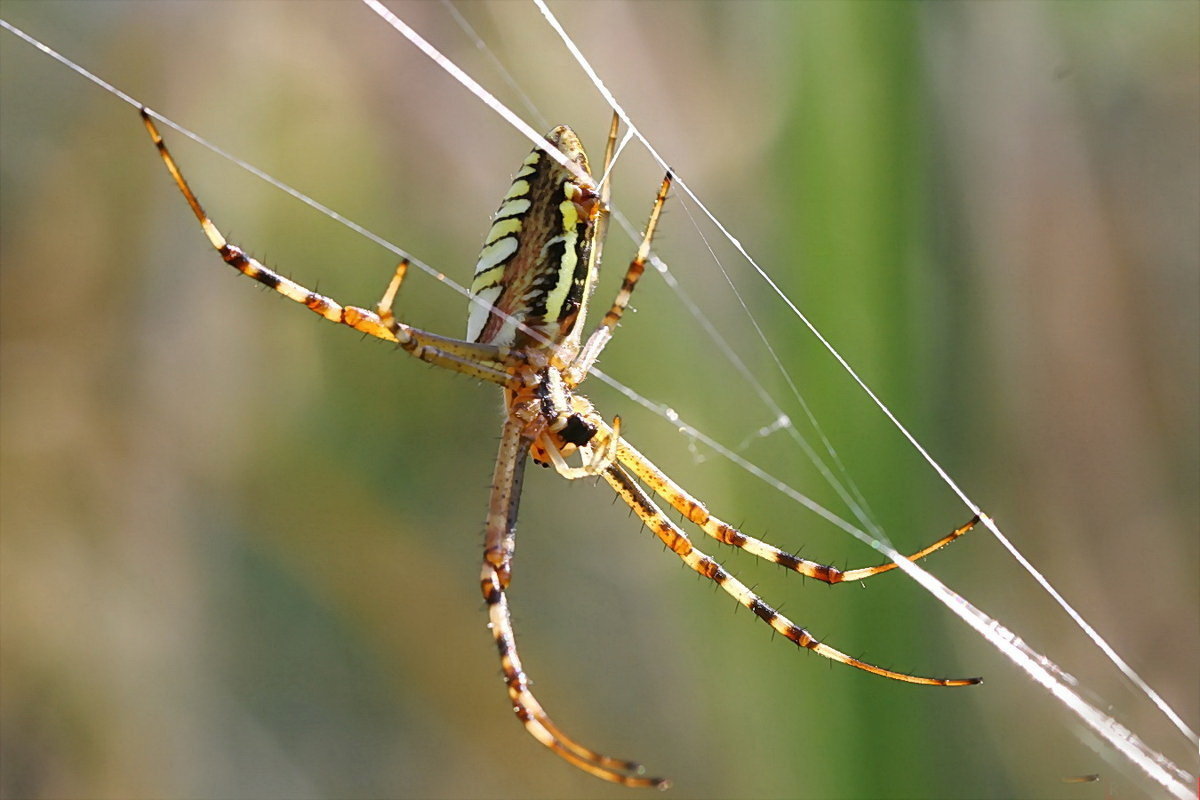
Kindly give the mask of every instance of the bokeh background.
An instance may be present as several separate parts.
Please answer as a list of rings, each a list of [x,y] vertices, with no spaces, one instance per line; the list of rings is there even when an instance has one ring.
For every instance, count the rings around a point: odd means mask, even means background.
[[[1,431],[0,790],[5,798],[632,797],[570,768],[529,740],[509,713],[477,586],[481,530],[500,414],[496,393],[328,325],[236,276],[207,247],[129,106],[0,31]],[[895,4],[556,2],[562,20],[660,151],[969,492],[1114,646],[1195,727],[1200,718],[1198,546],[1200,245],[1200,6],[1191,3]],[[895,684],[798,652],[685,569],[600,488],[535,471],[526,482],[512,600],[523,654],[547,709],[582,741],[674,778],[673,797],[1141,797],[1155,792],[973,633],[900,574],[834,590],[724,551],[725,563],[819,637],[888,666],[932,675],[985,675],[982,687],[948,691]],[[493,210],[528,143],[357,3],[67,3],[4,1],[3,16],[149,105],[465,282]],[[919,548],[969,516],[807,332],[688,202],[672,198],[658,245],[679,280],[807,437],[813,434],[717,265],[723,265],[897,547]],[[774,418],[661,279],[649,275],[602,368],[845,517],[847,513],[785,433],[753,436]],[[207,208],[233,239],[286,273],[348,302],[372,304],[388,279],[393,256],[169,131],[169,142]],[[531,6],[511,2],[458,6],[491,51],[480,51],[443,3],[390,3],[397,12],[539,128],[568,121],[598,153],[609,112]],[[1194,772],[1196,751],[1112,668],[986,533],[977,533],[927,562],[940,577],[1054,659],[1151,745]],[[647,453],[729,520],[808,557],[853,566],[876,562],[875,553],[594,380],[588,394]],[[434,279],[414,272],[399,303],[406,321],[458,336],[467,303]],[[661,170],[633,146],[615,174],[616,206],[640,225]],[[614,234],[599,298],[606,303],[633,245]],[[488,53],[505,63],[535,111],[507,86]],[[1063,777],[1100,772],[1101,784],[1063,784]]]

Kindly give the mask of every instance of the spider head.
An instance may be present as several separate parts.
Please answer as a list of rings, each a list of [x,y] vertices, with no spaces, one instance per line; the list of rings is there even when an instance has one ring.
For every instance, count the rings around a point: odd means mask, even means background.
[[[597,427],[583,419],[580,414],[572,414],[567,418],[564,426],[558,432],[558,436],[566,443],[578,446],[588,445],[597,432]]]

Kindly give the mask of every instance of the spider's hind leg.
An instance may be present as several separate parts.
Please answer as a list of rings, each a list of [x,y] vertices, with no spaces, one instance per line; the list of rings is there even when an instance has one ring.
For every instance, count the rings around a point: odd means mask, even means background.
[[[399,325],[394,315],[394,306],[397,295],[406,275],[409,264],[408,259],[402,259],[397,266],[389,283],[382,297],[375,307],[375,312],[383,325],[395,334],[399,331]]]
[[[375,311],[351,305],[345,305],[312,290],[272,270],[247,254],[241,247],[228,241],[202,207],[156,127],[149,109],[142,107],[140,113],[144,125],[174,183],[184,197],[210,244],[227,264],[239,272],[328,320],[376,338],[394,342],[411,355],[428,363],[505,386],[511,380],[505,364],[506,353],[496,346],[458,340],[440,336],[396,322],[390,311],[390,305],[402,280],[407,263],[400,264],[379,306],[388,306],[387,321]]]
[[[634,258],[630,262],[615,300],[597,328],[587,339],[576,358],[567,371],[566,382],[574,388],[584,380],[614,333],[629,304],[632,294],[644,272],[656,229],[673,180],[673,175],[669,170],[663,179],[651,210],[645,229]]]

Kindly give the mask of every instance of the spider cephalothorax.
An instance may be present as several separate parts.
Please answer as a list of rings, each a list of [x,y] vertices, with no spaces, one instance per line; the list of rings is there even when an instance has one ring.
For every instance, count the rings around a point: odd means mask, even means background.
[[[512,708],[529,733],[559,756],[594,776],[629,786],[667,786],[665,779],[643,777],[638,763],[606,757],[575,742],[555,725],[532,694],[517,649],[505,592],[511,581],[517,515],[524,469],[529,456],[568,479],[601,476],[651,531],[690,568],[709,579],[789,641],[828,658],[884,677],[915,684],[955,686],[977,683],[979,679],[947,679],[912,676],[866,663],[823,643],[771,607],[694,544],[663,512],[651,495],[656,495],[708,536],[799,573],[831,584],[864,579],[894,569],[894,563],[845,571],[803,559],[743,533],[709,513],[705,507],[621,437],[619,419],[608,425],[586,398],[575,393],[613,333],[644,270],[656,226],[673,177],[663,178],[638,248],[615,299],[596,330],[582,340],[587,303],[596,281],[607,214],[608,187],[593,180],[584,149],[571,129],[559,126],[524,160],[494,218],[475,268],[466,341],[447,338],[400,323],[391,311],[408,263],[399,264],[380,302],[371,309],[340,304],[270,270],[227,241],[205,213],[172,158],[146,109],[141,109],[144,123],[166,166],[215,250],[233,268],[330,320],[397,345],[420,360],[503,387],[505,413],[487,515],[481,585]],[[909,558],[922,558],[961,536],[979,521],[977,517]],[[614,116],[606,150],[604,176],[612,163],[618,121]],[[566,460],[578,455],[582,464],[573,467]]]

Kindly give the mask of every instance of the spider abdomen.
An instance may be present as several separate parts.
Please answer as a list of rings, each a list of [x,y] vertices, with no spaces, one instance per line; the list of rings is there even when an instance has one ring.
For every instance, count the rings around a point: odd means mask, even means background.
[[[590,258],[599,206],[596,183],[591,180],[586,153],[574,131],[561,125],[546,135],[547,140],[580,169],[581,177],[573,174],[537,147],[527,156],[497,211],[478,260],[472,284],[467,339],[478,343],[543,348],[563,342],[577,326],[590,276]]]

